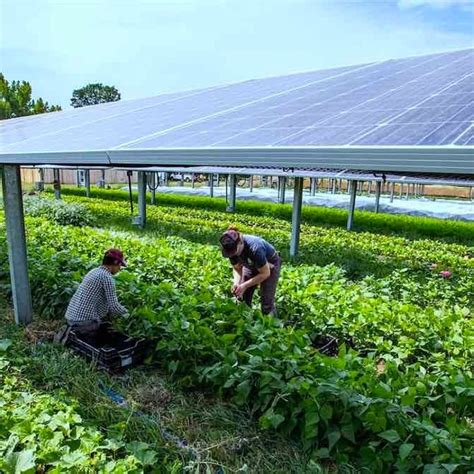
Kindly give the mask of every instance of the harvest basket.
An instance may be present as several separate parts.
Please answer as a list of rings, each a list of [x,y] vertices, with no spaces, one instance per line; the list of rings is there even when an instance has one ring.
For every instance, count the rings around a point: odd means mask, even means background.
[[[70,333],[67,344],[70,347],[76,352],[94,362],[98,367],[114,373],[120,372],[128,368],[142,364],[148,352],[149,344],[147,340],[142,338],[133,338],[118,332],[111,329],[109,325],[104,324],[100,326],[97,335],[93,337],[78,336],[74,331]]]

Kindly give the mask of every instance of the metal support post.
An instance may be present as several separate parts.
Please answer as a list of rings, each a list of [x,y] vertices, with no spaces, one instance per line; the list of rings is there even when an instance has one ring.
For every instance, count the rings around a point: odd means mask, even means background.
[[[60,174],[60,170],[54,167],[53,172],[53,186],[55,197],[58,200],[62,199],[61,198],[61,185]]]
[[[91,170],[88,169],[84,170],[85,187],[86,193],[86,197],[90,197],[90,171]]]
[[[156,192],[157,184],[156,186],[157,178],[156,172],[152,172],[148,175],[150,175],[150,179],[151,183],[150,187],[151,189],[151,205],[155,205],[156,203]]]
[[[301,216],[302,203],[303,193],[303,186],[304,182],[302,177],[296,177],[295,181],[293,202],[292,217],[292,228],[290,246],[290,257],[294,259],[297,255],[299,247],[300,234]]]
[[[214,176],[213,174],[209,174],[209,180],[210,196],[211,198],[214,197]]]
[[[217,187],[219,187],[220,181],[220,175],[218,172],[216,175],[216,183]]]
[[[230,175],[229,176],[229,185],[230,189],[229,196],[229,201],[228,205],[226,209],[227,212],[235,212],[236,208],[236,196],[237,176],[234,174]]]
[[[45,169],[41,168],[37,171],[39,171],[39,181],[35,182],[35,189],[40,192],[44,191],[44,170]]]
[[[101,170],[101,179],[99,181],[99,187],[101,188],[105,188],[105,170]]]
[[[278,201],[281,205],[285,203],[286,183],[286,177],[282,176],[278,176]]]
[[[394,193],[395,183],[392,182],[391,184],[390,195],[390,202],[393,203],[394,199]]]
[[[376,187],[375,206],[375,213],[379,213],[380,203],[381,192],[382,182],[378,181],[376,183]]]
[[[195,186],[195,173],[192,173],[191,176],[191,181],[192,187],[194,190]]]
[[[310,181],[310,192],[311,196],[315,196],[317,188],[317,179],[315,178],[311,178]]]
[[[185,182],[184,179],[184,173],[181,173],[181,175],[180,186],[183,187]]]
[[[336,192],[336,179],[333,179],[332,182],[332,191],[331,189],[332,194],[335,194]]]
[[[347,230],[351,231],[353,227],[354,215],[355,206],[358,184],[358,182],[359,181],[355,180],[350,182],[350,198],[349,211],[347,223]]]
[[[138,175],[138,208],[139,214],[137,223],[141,229],[145,228],[146,224],[146,200],[147,176],[145,172],[139,170]]]
[[[29,324],[32,320],[32,302],[30,286],[28,275],[26,242],[24,221],[20,167],[13,165],[5,165],[3,169],[3,174],[2,178],[4,206],[8,251],[12,296],[15,320],[17,324]]]
[[[79,189],[81,186],[81,170],[77,170],[76,173],[76,185]]]
[[[253,176],[252,174],[249,178],[249,189],[251,193],[253,192],[253,188],[254,184],[253,180]]]

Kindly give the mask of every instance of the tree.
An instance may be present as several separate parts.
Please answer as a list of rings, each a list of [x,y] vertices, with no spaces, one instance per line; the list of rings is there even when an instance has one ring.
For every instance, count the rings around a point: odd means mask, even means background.
[[[5,79],[4,75],[0,72],[0,120],[10,118],[56,111],[62,110],[60,106],[56,105],[51,106],[40,97],[36,100],[32,99],[32,88],[29,82],[25,81],[13,81],[10,83]]]
[[[79,89],[74,90],[71,100],[71,106],[76,108],[91,105],[109,102],[119,101],[121,98],[119,91],[113,86],[105,86],[101,83],[96,83],[94,84],[89,84]]]

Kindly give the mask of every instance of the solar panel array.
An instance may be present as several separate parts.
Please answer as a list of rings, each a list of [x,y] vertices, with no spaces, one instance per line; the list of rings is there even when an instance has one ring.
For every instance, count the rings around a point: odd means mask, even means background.
[[[0,153],[32,152],[182,148],[222,148],[307,146],[434,145],[474,145],[474,49],[458,51],[256,80],[179,93],[165,94],[150,98],[117,102],[0,122]]]

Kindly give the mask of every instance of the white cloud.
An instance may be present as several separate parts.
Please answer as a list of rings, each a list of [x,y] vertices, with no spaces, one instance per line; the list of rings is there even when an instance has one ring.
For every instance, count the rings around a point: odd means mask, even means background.
[[[398,0],[398,4],[400,8],[411,8],[421,6],[425,6],[442,9],[442,8],[455,7],[459,7],[470,10],[474,7],[474,0]]]

